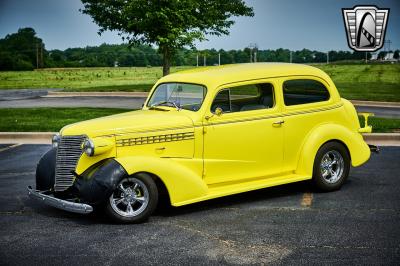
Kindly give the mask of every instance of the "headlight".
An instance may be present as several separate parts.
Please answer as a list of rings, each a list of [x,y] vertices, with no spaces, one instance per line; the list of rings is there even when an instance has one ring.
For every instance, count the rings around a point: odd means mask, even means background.
[[[88,156],[93,156],[95,151],[95,147],[93,141],[89,139],[86,139],[83,144],[82,149]]]
[[[61,140],[61,137],[59,133],[55,134],[52,138],[52,145],[55,149],[56,148],[58,147]]]

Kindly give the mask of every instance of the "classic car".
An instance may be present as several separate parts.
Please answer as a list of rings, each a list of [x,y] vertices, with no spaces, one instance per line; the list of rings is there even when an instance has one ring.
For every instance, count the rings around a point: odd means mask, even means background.
[[[125,223],[136,223],[148,220],[161,198],[173,206],[180,206],[238,193],[310,179],[318,190],[331,191],[339,189],[349,175],[350,166],[356,167],[365,163],[377,148],[365,142],[361,133],[372,132],[367,122],[361,128],[355,107],[348,100],[341,98],[331,78],[320,69],[306,65],[278,63],[253,63],[199,68],[179,72],[165,76],[154,85],[142,109],[68,125],[53,137],[53,146],[38,162],[36,174],[36,188],[28,187],[29,196],[54,207],[77,213],[90,213],[95,208],[102,208],[115,221]]]

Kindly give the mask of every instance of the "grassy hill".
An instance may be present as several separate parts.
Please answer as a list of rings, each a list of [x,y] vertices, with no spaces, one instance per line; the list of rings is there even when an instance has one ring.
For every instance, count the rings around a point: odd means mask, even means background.
[[[0,72],[0,89],[31,88],[62,88],[67,91],[149,91],[153,83],[162,76],[162,71],[161,67],[134,67],[124,68],[79,68],[47,69],[36,71],[4,72]],[[337,65],[333,64],[327,65],[320,64],[315,66],[323,70],[329,74],[334,81],[343,98],[362,100],[395,101],[400,101],[400,64],[375,64]],[[183,70],[192,67],[173,67],[172,72]]]
[[[317,65],[317,67],[325,71],[332,78],[342,97],[350,99],[365,100],[400,101],[400,64],[373,64],[369,65]]]

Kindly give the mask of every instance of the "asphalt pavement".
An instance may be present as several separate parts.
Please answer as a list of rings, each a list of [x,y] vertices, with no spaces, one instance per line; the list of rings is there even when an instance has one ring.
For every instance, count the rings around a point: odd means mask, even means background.
[[[81,97],[42,97],[30,98],[18,99],[6,100],[0,101],[0,108],[25,108],[48,107],[61,107],[65,108],[82,107],[114,108],[135,109],[140,109],[146,98],[142,97],[130,97],[108,96],[103,97],[99,96],[93,97],[83,96]],[[400,114],[400,107],[399,112]]]
[[[92,96],[62,96],[58,95],[55,97],[50,94],[53,92],[59,93],[60,89],[38,89],[34,90],[26,89],[22,89],[18,90],[0,90],[0,108],[25,108],[48,107],[75,108],[80,107],[117,108],[130,109],[140,109],[146,98],[142,95],[130,96],[98,96],[100,95]],[[366,106],[365,105],[356,106],[357,112],[373,112],[377,117],[392,118],[400,118],[400,106],[397,107],[381,105],[383,106]]]
[[[117,108],[132,109],[140,109],[146,98],[144,97],[98,96],[93,97],[87,96],[63,97],[55,97],[37,96],[39,97],[23,98],[15,98],[4,100],[0,100],[0,108],[23,108],[46,107],[63,107],[65,108],[82,107]],[[372,106],[356,106],[357,111],[362,112],[373,112],[377,117],[394,118],[400,118],[400,107],[388,107],[384,106],[380,107]]]
[[[352,169],[349,179],[340,191],[328,193],[316,193],[304,182],[250,192],[177,208],[159,209],[147,223],[136,225],[123,225],[113,224],[100,213],[91,214],[87,216],[67,213],[27,199],[26,186],[34,184],[36,164],[40,157],[51,146],[45,145],[22,145],[8,149],[2,144],[0,155],[0,265],[75,265],[79,264],[96,265],[146,264],[177,265],[257,264],[288,265],[316,264],[343,265],[398,265],[400,260],[400,163],[400,148],[383,147],[379,155],[374,154],[368,163],[361,167]]]

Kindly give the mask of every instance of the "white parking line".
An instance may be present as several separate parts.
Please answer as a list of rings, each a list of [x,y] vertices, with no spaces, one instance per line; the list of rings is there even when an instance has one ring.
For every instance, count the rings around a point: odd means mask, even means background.
[[[6,151],[7,150],[12,149],[16,147],[23,145],[21,144],[17,143],[19,144],[15,144],[4,148],[0,149],[0,152]]]

